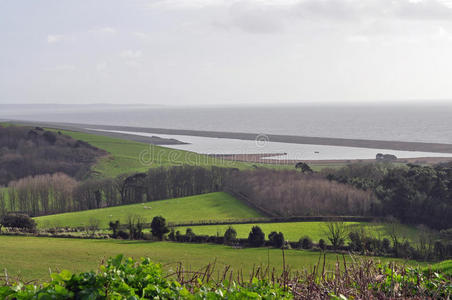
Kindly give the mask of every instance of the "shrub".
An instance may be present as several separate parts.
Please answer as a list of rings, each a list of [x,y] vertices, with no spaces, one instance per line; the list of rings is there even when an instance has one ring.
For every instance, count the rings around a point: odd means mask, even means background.
[[[388,253],[392,252],[391,251],[391,244],[389,239],[385,238],[382,241],[382,248],[383,252]]]
[[[117,233],[117,237],[121,238],[122,239],[129,239],[130,235],[126,231],[120,230]]]
[[[190,242],[194,240],[196,236],[196,235],[191,228],[187,228],[186,230],[186,234],[185,235],[188,242]]]
[[[1,225],[5,227],[14,228],[31,231],[34,231],[36,228],[36,222],[31,218],[27,215],[23,214],[11,213],[10,214],[4,215],[1,220]]]
[[[174,241],[176,241],[175,231],[174,228],[171,228],[170,233],[168,235],[169,240]]]
[[[152,234],[160,240],[162,240],[164,235],[165,234],[169,232],[169,230],[166,224],[166,220],[161,216],[157,216],[153,218],[151,225],[151,230]]]
[[[284,237],[283,233],[280,232],[278,233],[274,231],[268,235],[268,236],[270,243],[273,247],[278,248],[282,248],[284,244]]]
[[[94,235],[97,230],[98,232],[100,221],[100,220],[96,218],[91,217],[88,222],[88,225],[86,226],[86,230],[88,234],[93,235]]]
[[[109,227],[112,231],[113,233],[112,237],[115,238],[117,237],[117,232],[120,224],[119,220],[114,221],[116,222],[110,221],[109,223]]]
[[[43,134],[44,139],[50,144],[54,145],[57,139],[56,135],[52,132],[48,131],[45,131]]]
[[[312,249],[313,245],[312,239],[307,236],[301,238],[299,243],[300,243],[301,248],[306,249]]]
[[[258,226],[253,226],[250,233],[249,234],[248,238],[248,242],[251,246],[256,247],[260,247],[264,245],[265,241],[265,235],[261,228]]]
[[[233,244],[237,239],[237,233],[235,229],[233,227],[229,226],[227,230],[225,231],[224,236],[224,243],[227,244]]]
[[[145,240],[153,240],[154,236],[150,233],[143,233],[142,235],[142,239]]]
[[[436,258],[440,260],[441,260],[445,259],[446,255],[446,246],[440,241],[436,241],[434,244],[434,253]]]
[[[321,250],[325,250],[326,249],[326,245],[325,240],[321,239],[320,238],[318,245]]]

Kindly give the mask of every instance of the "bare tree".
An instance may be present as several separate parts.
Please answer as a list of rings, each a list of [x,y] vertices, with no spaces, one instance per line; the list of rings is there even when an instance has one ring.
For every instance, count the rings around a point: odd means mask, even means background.
[[[96,233],[95,232],[99,230],[100,220],[96,218],[90,218],[88,222],[88,225],[86,229],[87,229],[87,233],[92,236]]]
[[[325,232],[332,245],[334,249],[336,249],[342,246],[347,235],[347,229],[345,223],[340,221],[333,221],[329,222],[325,222]]]

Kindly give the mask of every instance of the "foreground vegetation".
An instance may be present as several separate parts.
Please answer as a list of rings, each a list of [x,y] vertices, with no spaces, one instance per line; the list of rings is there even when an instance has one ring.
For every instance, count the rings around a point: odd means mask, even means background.
[[[329,298],[336,299],[358,298],[363,299],[377,298],[382,299],[407,298],[449,298],[452,293],[451,279],[444,275],[416,268],[400,266],[392,264],[378,264],[370,260],[348,263],[344,261],[336,264],[336,268],[331,273],[320,267],[320,260],[312,272],[299,273],[293,274],[285,270],[281,274],[268,268],[258,268],[245,278],[241,272],[227,267],[216,274],[215,265],[210,264],[198,271],[186,271],[181,264],[172,272],[165,274],[160,265],[153,264],[149,258],[137,262],[132,259],[123,260],[123,256],[119,255],[100,267],[98,272],[86,272],[79,274],[73,274],[69,271],[63,271],[58,274],[53,273],[51,282],[43,286],[31,285],[24,286],[20,283],[7,281],[5,286],[0,287],[0,297],[7,299],[164,299],[321,299]]]
[[[118,220],[125,225],[129,216],[142,216],[148,224],[154,216],[164,215],[169,222],[185,222],[203,220],[214,220],[241,219],[261,217],[259,213],[244,204],[227,193],[221,192],[186,197],[136,204],[89,210],[60,214],[44,216],[35,218],[39,228],[60,227],[82,227],[90,224],[93,219],[98,220],[100,228],[108,228],[109,222]]]

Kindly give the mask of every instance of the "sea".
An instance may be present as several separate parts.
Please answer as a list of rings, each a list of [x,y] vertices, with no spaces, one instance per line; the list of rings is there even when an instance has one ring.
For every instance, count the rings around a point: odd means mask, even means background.
[[[75,123],[178,129],[237,132],[343,138],[398,141],[408,141],[452,144],[452,100],[451,103],[408,103],[392,105],[385,104],[353,105],[312,105],[220,106],[194,106],[178,107],[135,105],[84,105],[76,106],[54,105],[28,107],[18,105],[0,106],[0,119],[9,119],[35,121]],[[399,157],[448,156],[429,153],[417,153],[410,151],[398,151],[344,147],[304,145],[304,149],[293,149],[293,145],[282,143],[268,144],[266,149],[252,147],[250,141],[221,139],[153,134],[164,137],[177,138],[190,144],[170,147],[202,153],[232,154],[237,153],[287,153],[283,158],[306,159],[357,159],[375,158],[375,154],[386,151]],[[132,134],[147,135],[138,132]],[[278,159],[283,157],[272,157]]]

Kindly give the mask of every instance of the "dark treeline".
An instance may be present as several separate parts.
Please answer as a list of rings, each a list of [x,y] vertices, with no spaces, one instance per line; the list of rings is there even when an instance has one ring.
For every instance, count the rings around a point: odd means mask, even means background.
[[[236,196],[248,202],[266,212],[270,214],[282,216],[330,216],[337,215],[362,216],[371,215],[373,206],[375,200],[371,192],[358,189],[350,185],[343,184],[327,180],[318,174],[305,174],[295,171],[278,171],[266,169],[256,169],[258,170],[236,172],[233,176],[229,177],[226,188]]]
[[[167,167],[151,169],[147,173],[124,174],[112,179],[92,179],[82,182],[78,182],[65,174],[61,173],[50,175],[44,175],[30,176],[10,183],[8,187],[4,192],[0,191],[0,214],[8,211],[25,213],[32,216],[84,210],[165,199],[178,197],[182,197],[223,190],[224,181],[234,169],[221,168],[215,167],[207,168],[190,166]]]
[[[227,191],[238,197],[271,216],[285,217],[298,216],[353,216],[382,217],[393,216],[403,223],[414,224],[422,224],[434,229],[447,229],[452,227],[452,165],[424,166],[409,165],[405,166],[382,163],[375,164],[353,164],[340,169],[325,170],[320,173],[305,173],[295,170],[273,170],[261,168],[243,171],[231,168],[184,166],[154,168],[145,173],[123,174],[116,178],[100,179],[92,179],[80,182],[64,174],[30,176],[9,183],[8,189],[0,190],[0,214],[9,211],[25,213],[33,216],[106,207],[188,196],[219,191]]]
[[[90,166],[98,157],[107,154],[102,150],[98,149],[85,142],[76,140],[70,137],[57,132],[47,131],[38,127],[34,128],[19,126],[12,126],[4,127],[0,126],[0,185],[6,185],[11,181],[34,175],[43,174],[64,173],[72,177],[79,179],[83,178],[90,172]]]
[[[363,190],[372,191],[378,199],[374,208],[374,215],[392,215],[404,223],[413,224],[423,224],[435,229],[446,229],[452,227],[452,164],[443,164],[435,166],[422,166],[416,165],[398,166],[379,163],[375,164],[353,164],[337,170],[327,170],[323,172],[329,180],[351,185]]]

